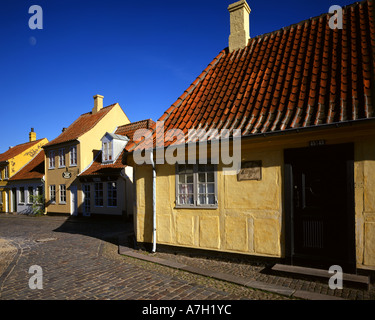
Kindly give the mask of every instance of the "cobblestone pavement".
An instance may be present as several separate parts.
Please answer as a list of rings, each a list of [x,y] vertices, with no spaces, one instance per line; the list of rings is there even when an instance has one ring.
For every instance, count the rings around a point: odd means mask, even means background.
[[[29,217],[14,215],[0,215],[0,300],[28,299],[69,300],[94,300],[98,299],[122,300],[126,299],[139,300],[193,300],[288,299],[279,295],[243,287],[201,276],[118,255],[117,249],[119,236],[125,236],[132,226],[119,221],[89,220],[85,221],[59,217]],[[29,268],[34,265],[41,266],[43,273],[43,290],[33,290],[29,289],[29,280],[33,274],[28,274]]]

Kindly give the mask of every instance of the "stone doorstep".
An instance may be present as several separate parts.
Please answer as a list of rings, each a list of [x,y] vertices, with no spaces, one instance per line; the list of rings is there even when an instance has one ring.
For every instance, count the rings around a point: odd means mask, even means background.
[[[119,245],[119,254],[158,264],[201,275],[233,283],[255,289],[271,292],[290,297],[295,297],[310,300],[346,300],[341,298],[300,290],[296,290],[281,286],[273,285],[254,280],[250,280],[229,274],[219,272],[215,272],[208,270],[186,265],[149,255],[145,255],[134,251],[130,248]]]
[[[279,264],[275,264],[270,270],[281,272],[286,272],[284,273],[303,275],[321,278],[327,279],[331,278],[333,274],[329,274],[328,270],[295,266]],[[370,283],[370,277],[352,274],[343,273],[343,281],[349,283],[357,285],[364,287],[368,290]]]

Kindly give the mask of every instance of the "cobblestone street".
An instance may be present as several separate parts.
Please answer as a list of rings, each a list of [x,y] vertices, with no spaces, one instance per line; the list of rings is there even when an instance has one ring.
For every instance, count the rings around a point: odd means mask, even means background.
[[[283,296],[240,286],[198,275],[188,273],[119,255],[117,239],[130,231],[131,225],[118,221],[83,221],[60,217],[31,217],[12,215],[0,215],[0,300],[36,299],[45,300],[98,300],[102,299],[119,300],[127,299],[138,300],[196,300],[281,299],[289,299]],[[33,274],[28,274],[29,268],[34,265],[41,266],[43,273],[43,290],[33,290],[29,289],[29,280]]]

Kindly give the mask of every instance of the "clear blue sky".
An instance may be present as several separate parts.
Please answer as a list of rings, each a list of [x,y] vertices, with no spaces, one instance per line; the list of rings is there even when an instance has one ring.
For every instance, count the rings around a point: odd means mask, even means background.
[[[104,105],[119,103],[132,122],[149,118],[156,121],[176,100],[220,51],[228,46],[229,26],[229,14],[226,7],[236,0],[145,0],[141,1],[115,0],[37,0],[33,1],[17,0],[1,0],[0,39],[1,43],[0,58],[0,119],[0,154],[10,147],[28,141],[29,128],[34,127],[38,138],[47,137],[50,141],[61,133],[61,129],[70,125],[79,115],[91,111],[94,94],[104,95]],[[250,17],[250,31],[252,37],[279,29],[312,17],[328,12],[330,5],[346,6],[354,0],[247,0],[252,10]],[[43,30],[30,30],[28,23],[31,16],[28,12],[31,5],[40,5],[43,10]]]

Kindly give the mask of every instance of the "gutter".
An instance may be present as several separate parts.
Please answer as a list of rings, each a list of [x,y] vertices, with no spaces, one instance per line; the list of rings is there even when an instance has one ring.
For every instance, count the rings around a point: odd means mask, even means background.
[[[153,157],[153,151],[151,151],[150,156],[150,160],[152,165],[153,173],[152,187],[153,191],[152,202],[153,200],[153,242],[152,253],[155,253],[156,251],[156,168],[155,163]]]

